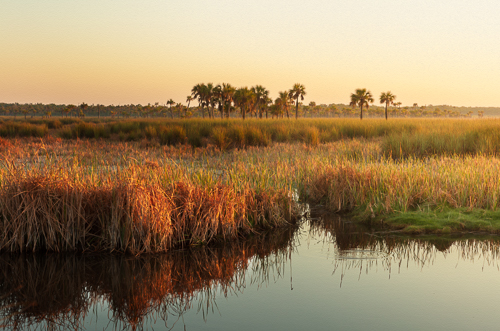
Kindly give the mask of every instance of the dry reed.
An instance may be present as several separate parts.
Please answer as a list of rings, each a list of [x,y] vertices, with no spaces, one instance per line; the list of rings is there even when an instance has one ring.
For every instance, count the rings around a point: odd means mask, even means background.
[[[135,254],[165,251],[174,247],[208,243],[213,241],[232,240],[242,235],[247,235],[259,229],[283,226],[292,223],[297,216],[297,209],[290,193],[282,190],[262,192],[249,188],[236,189],[232,186],[219,182],[201,185],[186,181],[176,181],[164,177],[169,169],[141,167],[132,165],[122,168],[89,170],[76,166],[72,168],[56,168],[46,167],[29,169],[12,167],[2,173],[0,191],[0,249],[10,251],[26,251],[47,250],[56,251],[79,250],[102,250],[127,252]]]

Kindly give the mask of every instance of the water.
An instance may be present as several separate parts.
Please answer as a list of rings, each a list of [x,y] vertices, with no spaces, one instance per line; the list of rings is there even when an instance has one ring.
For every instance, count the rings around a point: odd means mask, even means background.
[[[184,330],[345,330],[495,330],[499,328],[497,313],[500,302],[499,265],[500,241],[496,236],[426,237],[404,237],[357,227],[338,219],[305,221],[299,228],[276,231],[216,248],[199,248],[188,251],[176,251],[168,254],[136,257],[114,255],[64,254],[0,254],[0,325],[6,329],[73,329],[106,330],[125,329]]]

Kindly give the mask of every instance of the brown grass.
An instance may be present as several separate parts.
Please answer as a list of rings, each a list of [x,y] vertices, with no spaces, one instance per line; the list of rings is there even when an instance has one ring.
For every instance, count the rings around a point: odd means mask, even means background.
[[[66,169],[27,169],[11,167],[9,172],[4,172],[0,189],[0,249],[8,251],[30,251],[45,250],[56,251],[79,250],[101,250],[127,252],[134,254],[165,251],[174,247],[209,243],[213,241],[233,240],[242,235],[247,235],[259,229],[282,226],[291,223],[297,216],[293,201],[285,191],[258,192],[250,188],[237,190],[233,187],[219,182],[208,185],[202,185],[172,180],[162,177],[166,169],[132,166],[104,171],[86,172],[80,168]]]

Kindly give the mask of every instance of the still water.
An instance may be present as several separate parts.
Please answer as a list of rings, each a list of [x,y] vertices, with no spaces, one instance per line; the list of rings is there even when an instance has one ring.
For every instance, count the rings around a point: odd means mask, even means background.
[[[407,237],[357,227],[340,219],[322,218],[305,221],[298,228],[275,231],[221,247],[202,248],[142,257],[82,254],[0,254],[0,327],[6,329],[34,330],[59,329],[118,330],[122,329],[187,330],[483,330],[498,330],[500,326],[498,311],[500,304],[500,239],[494,236],[426,237]]]

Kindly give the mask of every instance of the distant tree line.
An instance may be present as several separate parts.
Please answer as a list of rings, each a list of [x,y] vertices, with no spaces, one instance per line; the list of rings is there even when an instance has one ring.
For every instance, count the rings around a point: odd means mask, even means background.
[[[390,92],[383,92],[379,99],[381,106],[374,105],[374,99],[371,93],[365,89],[357,89],[351,96],[351,101],[349,105],[341,104],[322,104],[318,105],[313,101],[303,105],[304,98],[306,94],[305,87],[301,84],[295,84],[290,90],[280,91],[277,98],[273,100],[269,95],[269,90],[260,85],[236,88],[227,82],[219,85],[201,83],[194,86],[185,100],[185,104],[170,99],[164,104],[157,103],[144,105],[139,104],[117,105],[88,104],[84,102],[74,105],[40,104],[0,103],[0,115],[26,118],[55,116],[64,117],[85,117],[130,118],[239,118],[245,119],[249,117],[262,118],[277,118],[304,117],[308,118],[323,117],[381,117],[387,118],[392,117],[471,117],[477,112],[478,117],[500,114],[500,108],[473,108],[446,106],[448,105],[436,106],[429,105],[419,106],[416,102],[411,106],[402,106],[401,102],[396,102],[396,96]],[[196,107],[191,104],[197,102]]]

